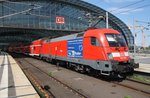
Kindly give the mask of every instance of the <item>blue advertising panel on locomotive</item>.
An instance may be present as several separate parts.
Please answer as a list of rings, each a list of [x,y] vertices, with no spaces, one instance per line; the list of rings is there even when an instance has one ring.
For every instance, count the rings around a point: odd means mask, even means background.
[[[68,40],[68,57],[80,58],[83,57],[83,38],[80,38],[76,39]]]

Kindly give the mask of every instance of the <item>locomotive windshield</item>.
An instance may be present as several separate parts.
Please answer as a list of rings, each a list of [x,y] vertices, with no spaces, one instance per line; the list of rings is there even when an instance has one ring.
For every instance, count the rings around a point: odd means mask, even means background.
[[[126,43],[124,37],[120,34],[106,34],[106,37],[108,41],[110,47],[126,47]]]

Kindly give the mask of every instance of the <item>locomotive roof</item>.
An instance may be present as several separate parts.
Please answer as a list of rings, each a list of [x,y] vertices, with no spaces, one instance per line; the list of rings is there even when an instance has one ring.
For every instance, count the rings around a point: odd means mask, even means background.
[[[46,39],[45,41],[46,43],[49,42],[53,42],[65,40],[69,40],[79,38],[84,36],[82,35],[84,35],[86,31],[84,32],[78,33],[65,36],[54,38],[51,39],[51,38]],[[98,28],[89,28],[91,29],[87,29],[87,31],[90,30],[110,30],[114,31],[114,29]]]
[[[77,38],[83,37],[84,33],[85,32],[80,32],[82,33],[73,34],[65,36],[55,38],[51,39],[48,40],[51,42],[52,42],[64,40],[76,39]]]

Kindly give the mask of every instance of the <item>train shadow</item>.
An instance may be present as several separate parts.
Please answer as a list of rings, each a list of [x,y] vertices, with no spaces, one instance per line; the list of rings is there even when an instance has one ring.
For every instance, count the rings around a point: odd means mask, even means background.
[[[114,77],[102,76],[101,77],[97,77],[97,79],[102,79],[100,80],[111,82],[122,82],[122,81],[126,79],[124,78]]]
[[[18,53],[9,53],[12,57],[16,59],[23,58],[34,58],[26,54]]]
[[[59,64],[59,67],[56,62],[47,62],[43,60],[41,60],[37,57],[32,57],[24,54],[12,53],[8,53],[14,57],[12,58],[33,58],[44,62],[47,63],[54,65],[58,68],[59,72],[61,69],[61,67],[67,69],[72,70],[70,71],[78,72],[80,74],[86,75],[91,77],[95,77],[94,78],[109,82],[122,82],[122,81],[126,79],[124,78],[122,78],[111,76],[98,75],[95,73],[83,73],[79,71],[74,70],[74,68],[68,68],[64,65],[66,64]]]
[[[122,77],[122,78],[115,76],[117,77],[111,76],[98,75],[94,73],[84,73],[77,71],[72,68],[68,70],[70,70],[76,72],[80,74],[85,75],[98,79],[109,82],[121,82],[126,79],[126,77]],[[65,65],[60,65],[60,67],[62,67],[66,69],[69,69],[64,66]],[[55,63],[55,65],[56,65],[56,64]]]

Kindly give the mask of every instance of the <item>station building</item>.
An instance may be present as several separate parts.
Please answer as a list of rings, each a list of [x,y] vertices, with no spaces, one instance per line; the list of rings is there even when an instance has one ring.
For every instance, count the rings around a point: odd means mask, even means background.
[[[103,9],[94,5],[88,3],[81,0],[1,0],[0,3],[0,44],[1,46],[8,45],[14,43],[21,43],[30,42],[36,39],[49,36],[51,37],[55,37],[84,31],[85,30],[90,26],[92,26],[96,23],[95,27],[102,28],[106,28],[106,10]],[[129,47],[132,47],[134,43],[134,39],[132,34],[127,25],[122,21],[114,15],[108,12],[108,18],[109,28],[112,28],[118,30],[124,36],[127,43]]]

